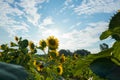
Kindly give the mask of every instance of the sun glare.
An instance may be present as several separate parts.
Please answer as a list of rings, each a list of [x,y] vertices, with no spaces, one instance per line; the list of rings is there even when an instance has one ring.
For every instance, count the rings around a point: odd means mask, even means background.
[[[47,29],[46,35],[49,36],[53,35],[54,36],[57,38],[60,38],[61,35],[60,30],[56,29],[49,29],[48,31]]]

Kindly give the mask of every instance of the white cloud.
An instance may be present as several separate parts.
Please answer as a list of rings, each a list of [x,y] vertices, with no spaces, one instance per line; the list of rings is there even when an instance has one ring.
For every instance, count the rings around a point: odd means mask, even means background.
[[[71,30],[79,26],[80,26],[81,22],[77,22],[76,24],[71,26],[69,29]]]
[[[4,0],[9,3],[13,3],[15,1],[13,0]]]
[[[79,15],[84,14],[91,15],[89,14],[100,13],[109,13],[114,11],[118,11],[116,10],[120,9],[120,0],[83,0],[81,4],[75,8],[74,7],[74,11]]]
[[[45,17],[47,18],[43,19],[42,23],[38,26],[38,30],[37,35],[41,34],[42,35],[37,37],[40,38],[44,38],[42,39],[46,38],[51,35],[56,35],[58,31],[55,29],[53,29],[49,28],[49,26],[54,24],[54,22],[52,18],[53,17]]]
[[[36,2],[35,0],[27,1],[29,0],[24,0],[18,5],[21,6],[25,9],[24,10],[25,14],[28,14],[26,16],[28,20],[29,21],[35,25],[38,25],[38,22],[40,18],[40,14],[37,13],[37,8],[35,7],[37,3]],[[41,0],[39,1],[40,3],[44,1],[45,0]]]
[[[22,35],[25,36],[23,35],[28,35],[25,33],[29,32],[29,26],[25,23],[20,23],[19,25],[15,25],[15,24],[6,28],[7,27],[3,28],[6,29],[9,34],[10,38],[11,37],[18,35],[19,34],[17,33],[21,33],[19,35],[23,36]]]
[[[73,4],[69,6],[71,7],[69,8],[74,8],[76,6]]]
[[[63,14],[64,13],[66,9],[70,9],[75,7],[75,5],[74,5],[72,0],[65,0],[65,1],[62,8],[60,9],[58,14],[62,13]]]
[[[97,23],[92,23],[88,25],[89,26],[82,30],[74,30],[70,32],[63,34],[60,41],[61,41],[60,46],[60,48],[68,49],[72,50],[79,49],[84,49],[85,48],[94,46],[94,44],[96,44],[99,40],[99,36],[107,27],[108,23],[104,22],[95,22]],[[96,51],[93,51],[93,49],[90,51],[94,52]],[[96,49],[98,50],[97,47]]]
[[[67,0],[63,3],[67,6],[69,5],[70,2],[71,4],[72,0]]]
[[[41,26],[47,26],[53,24],[54,24],[52,17],[46,17],[41,24]]]
[[[5,0],[7,1],[3,0],[0,0],[0,21],[1,25],[0,23],[0,28],[2,28],[6,30],[10,35],[11,36],[18,35],[17,33],[18,31],[23,32],[20,34],[27,32],[28,32],[29,28],[29,26],[27,22],[31,23],[32,25],[37,26],[39,23],[39,19],[40,21],[41,14],[40,14],[36,11],[38,11],[38,8],[35,6],[38,4],[40,4],[46,1],[48,2],[48,0],[30,0],[32,1],[26,0],[21,0],[21,2],[17,2],[13,3],[15,1],[13,0]],[[23,10],[20,10],[17,6],[17,5],[23,8]],[[24,17],[28,20],[27,21],[23,21],[23,17]],[[15,6],[13,9],[10,4],[11,4],[14,5]],[[18,20],[16,20],[16,18],[21,18]],[[9,3],[10,3],[9,5],[8,3]]]

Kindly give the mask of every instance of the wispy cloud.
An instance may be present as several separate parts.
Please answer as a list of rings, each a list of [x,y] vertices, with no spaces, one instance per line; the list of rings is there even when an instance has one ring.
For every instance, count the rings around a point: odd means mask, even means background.
[[[59,12],[61,13],[65,12],[66,9],[70,9],[75,7],[75,5],[74,5],[72,0],[65,0],[63,6],[60,10]]]
[[[118,0],[83,0],[81,4],[78,6],[74,8],[75,13],[79,14],[78,15],[84,14],[91,15],[89,14],[100,13],[108,13],[113,12],[119,9],[120,9],[120,1]]]
[[[39,21],[41,15],[37,13],[37,7],[35,7],[38,1],[33,0],[29,1],[27,0],[23,0],[22,2],[18,4],[20,6],[24,8],[23,10],[28,21],[35,25],[38,25],[38,21]],[[39,3],[42,3],[43,1],[44,0],[40,0]]]
[[[40,4],[46,1],[49,1],[47,0],[32,0],[30,1],[26,0],[22,0],[19,2],[12,0],[0,0],[0,19],[1,25],[0,23],[0,28],[4,28],[10,35],[11,36],[17,35],[17,31],[26,32],[28,32],[29,28],[27,27],[31,25],[28,24],[32,24],[33,26],[37,26],[39,23],[40,17],[41,19],[41,14],[40,14],[36,11],[38,11],[38,8],[35,6],[38,4]]]
[[[80,26],[81,22],[77,22],[76,24],[71,26],[69,29],[71,30],[79,26]]]
[[[61,42],[61,46],[59,47],[67,49],[68,48],[72,50],[76,49],[80,49],[89,47],[93,45],[99,41],[99,36],[103,30],[104,31],[107,27],[108,23],[106,22],[98,22],[94,23],[91,23],[87,25],[89,26],[84,29],[80,30],[74,30],[70,32],[63,34]]]
[[[45,17],[40,25],[39,24],[38,30],[38,34],[41,34],[41,38],[45,38],[51,35],[55,35],[56,31],[56,30],[49,28],[49,26],[54,24],[54,22],[52,18],[53,17],[46,17],[46,19]]]
[[[45,17],[47,18],[43,19],[43,23],[42,21],[41,26],[47,26],[53,24],[54,24],[52,17]]]
[[[73,0],[66,0],[64,3],[64,5],[68,6],[72,1]]]

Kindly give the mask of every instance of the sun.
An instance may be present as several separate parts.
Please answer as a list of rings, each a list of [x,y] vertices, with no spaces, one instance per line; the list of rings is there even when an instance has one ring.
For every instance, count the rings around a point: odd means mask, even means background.
[[[49,29],[47,30],[46,30],[45,34],[48,36],[52,36],[50,35],[54,36],[59,39],[62,35],[60,34],[62,34],[60,30],[56,29]]]

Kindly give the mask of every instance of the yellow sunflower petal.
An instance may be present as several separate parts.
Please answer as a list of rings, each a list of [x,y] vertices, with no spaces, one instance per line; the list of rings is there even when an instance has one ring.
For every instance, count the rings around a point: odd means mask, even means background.
[[[31,41],[29,41],[29,47],[31,51],[33,51],[35,46],[34,47],[34,43]]]
[[[58,39],[53,36],[49,36],[49,38],[47,40],[47,44],[50,49],[57,49],[59,44],[59,43]]]
[[[59,65],[57,69],[59,75],[62,75],[63,71],[63,69],[62,65]]]

